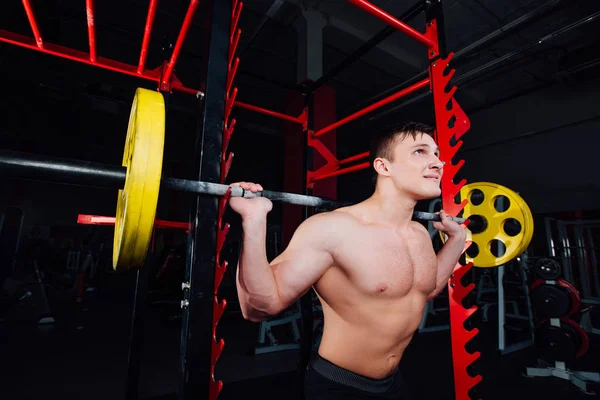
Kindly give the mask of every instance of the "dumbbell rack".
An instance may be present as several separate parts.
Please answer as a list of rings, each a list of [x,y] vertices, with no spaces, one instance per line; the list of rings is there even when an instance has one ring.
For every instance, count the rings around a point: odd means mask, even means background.
[[[550,346],[550,354],[546,354],[546,360],[539,360],[540,367],[526,367],[525,376],[530,377],[555,377],[569,381],[586,394],[596,394],[588,389],[588,383],[600,383],[600,374],[595,372],[578,371],[572,370],[567,367],[568,362],[582,356],[588,351],[589,341],[587,334],[580,324],[573,320],[571,316],[580,310],[581,300],[578,290],[566,280],[560,277],[562,267],[555,260],[543,258],[536,261],[534,272],[539,276],[531,285],[531,296],[542,299],[544,294],[549,294],[543,302],[534,302],[534,311],[537,320],[536,343],[540,349],[544,349],[545,340],[555,341],[554,337],[545,338],[542,334],[550,335],[550,332],[559,332],[569,338],[569,342],[573,347],[568,349],[576,354],[558,354],[554,349],[560,347],[560,351],[564,351],[565,342],[553,342]],[[568,304],[559,303],[556,299],[563,298],[559,293],[563,293],[570,298]],[[547,358],[552,356],[556,358],[549,365]],[[553,266],[551,268],[543,268],[544,264]],[[546,287],[550,292],[542,292]]]

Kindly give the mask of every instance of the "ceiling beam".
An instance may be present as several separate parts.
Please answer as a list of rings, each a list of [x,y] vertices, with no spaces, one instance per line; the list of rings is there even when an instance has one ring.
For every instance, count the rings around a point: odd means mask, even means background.
[[[360,41],[359,45],[370,40],[377,32],[377,30],[372,31],[365,29],[364,19],[356,17],[353,13],[354,8],[343,0],[332,2],[318,2],[313,6],[309,3],[308,7],[305,0],[283,0],[288,3],[294,5],[300,9],[312,8],[322,13],[328,21],[328,25],[335,28],[356,38]],[[419,70],[424,67],[424,62],[422,57],[399,46],[389,43],[380,43],[375,47],[413,68]]]
[[[381,43],[376,46],[376,48],[386,53],[416,69],[422,69],[425,58],[418,55],[408,51],[399,46],[394,45],[390,43]],[[366,42],[372,38],[376,33],[368,32],[360,27],[360,21],[345,20],[335,16],[329,16],[328,21],[330,26],[331,26],[355,37],[362,42]]]

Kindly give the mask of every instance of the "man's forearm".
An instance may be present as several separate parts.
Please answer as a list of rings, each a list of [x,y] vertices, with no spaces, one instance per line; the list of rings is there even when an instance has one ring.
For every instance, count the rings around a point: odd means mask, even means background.
[[[437,262],[438,268],[435,295],[439,294],[445,286],[452,272],[456,266],[464,250],[465,244],[465,240],[462,238],[456,238],[450,237],[444,245],[437,255]]]
[[[272,269],[268,261],[266,251],[266,218],[242,222],[242,248],[238,262],[237,281],[238,293],[242,310],[250,318],[265,316],[277,305],[279,297],[276,283]]]

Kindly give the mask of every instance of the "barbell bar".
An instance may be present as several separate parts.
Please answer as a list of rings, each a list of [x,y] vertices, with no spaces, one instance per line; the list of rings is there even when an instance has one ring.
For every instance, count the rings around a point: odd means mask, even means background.
[[[162,173],[165,136],[165,107],[164,98],[160,92],[138,88],[135,93],[131,109],[121,167],[90,162],[4,151],[0,151],[0,171],[8,176],[59,183],[104,187],[118,189],[113,248],[113,268],[118,269],[138,269],[143,267],[152,236],[160,188],[164,188],[201,195],[225,196],[229,191],[230,196],[247,198],[262,197],[285,203],[328,209],[343,207],[352,204],[315,196],[265,190],[260,192],[245,191],[239,186],[164,177]],[[440,221],[439,215],[425,212],[414,212],[413,219],[425,221]],[[462,218],[455,220],[460,223],[466,222]]]
[[[29,154],[11,151],[0,150],[0,170],[4,176],[15,178],[105,188],[122,189],[125,182],[127,171],[125,167],[92,162]],[[162,176],[161,186],[167,189],[203,195],[224,196],[230,188],[230,196],[247,198],[264,197],[273,201],[304,206],[332,209],[350,205],[353,203],[338,201],[322,197],[283,192],[264,190],[256,193],[242,189],[241,187],[215,183],[174,178]],[[414,219],[424,221],[440,221],[440,215],[428,212],[416,211],[412,214]],[[453,217],[457,223],[465,223],[465,218]]]

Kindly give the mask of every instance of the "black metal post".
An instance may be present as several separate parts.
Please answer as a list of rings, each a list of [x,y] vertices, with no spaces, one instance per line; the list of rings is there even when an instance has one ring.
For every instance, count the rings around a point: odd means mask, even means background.
[[[298,382],[299,386],[296,392],[299,400],[304,399],[304,380],[305,372],[311,356],[313,339],[313,291],[311,289],[300,298],[301,327],[300,346],[298,365]],[[313,168],[313,153],[308,145],[308,131],[305,131],[305,138],[303,146],[304,159],[303,172],[303,181],[305,185],[307,178],[307,171]],[[307,126],[308,130],[312,130],[314,126],[313,118],[314,114],[313,106],[314,102],[314,92],[310,91],[305,97],[305,107],[307,107]],[[310,207],[304,207],[304,218],[305,220],[311,216],[313,211]],[[305,195],[312,195],[312,189],[305,188]]]
[[[348,67],[358,60],[365,54],[375,47],[398,30],[393,27],[389,26],[382,30],[362,45],[352,53],[348,55],[345,59],[328,71],[310,86],[310,91],[314,91],[328,82]],[[419,2],[411,7],[398,18],[403,22],[408,22],[418,15],[424,10],[425,6],[423,2]]]
[[[189,286],[184,291],[180,354],[180,372],[179,399],[209,399],[211,368],[212,331],[218,214],[218,197],[198,196],[190,206],[190,223],[191,227],[188,237],[188,252],[186,261],[185,282]],[[201,82],[206,82],[205,98],[199,101],[199,121],[196,142],[196,152],[195,159],[198,170],[196,175],[200,181],[218,183],[220,179],[220,166],[224,117],[230,29],[232,8],[231,0],[206,0],[203,14],[206,42],[204,51],[206,63]]]
[[[435,19],[437,25],[439,54],[434,60],[438,58],[445,58],[447,55],[446,40],[444,19],[443,15],[443,11],[442,0],[424,0],[425,6],[425,10],[426,24]]]
[[[128,361],[128,368],[125,400],[138,400],[139,382],[141,363],[141,358],[143,353],[144,339],[144,324],[148,309],[147,299],[148,289],[149,271],[154,255],[149,251],[144,267],[137,271],[136,286],[134,300],[130,337]]]

